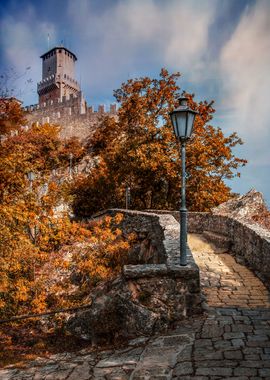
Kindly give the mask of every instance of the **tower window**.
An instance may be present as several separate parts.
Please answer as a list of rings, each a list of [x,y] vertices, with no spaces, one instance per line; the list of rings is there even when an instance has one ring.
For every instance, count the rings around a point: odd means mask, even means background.
[[[63,50],[59,49],[59,53],[63,52],[61,51]]]

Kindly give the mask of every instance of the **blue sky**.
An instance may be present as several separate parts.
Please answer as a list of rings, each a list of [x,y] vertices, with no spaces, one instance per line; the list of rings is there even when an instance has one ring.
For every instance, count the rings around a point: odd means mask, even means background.
[[[157,76],[162,66],[172,71],[180,71],[182,75],[178,83],[182,89],[194,93],[196,100],[215,100],[216,113],[212,124],[221,127],[225,134],[236,131],[246,143],[236,151],[250,162],[242,171],[241,179],[235,179],[229,183],[234,192],[244,193],[253,187],[262,192],[270,205],[270,181],[269,176],[270,148],[270,116],[268,111],[270,103],[270,0],[56,0],[37,1],[31,0],[2,0],[0,4],[1,27],[0,32],[1,48],[0,52],[2,73],[13,68],[19,74],[24,74],[26,67],[31,67],[24,76],[16,81],[16,86],[25,105],[37,103],[36,84],[41,79],[41,61],[38,57],[48,49],[47,35],[50,34],[50,48],[62,42],[77,55],[77,79],[81,81],[83,91],[89,104],[93,105],[113,103],[113,91],[129,78],[146,75]],[[32,78],[32,83],[27,83],[28,78]]]

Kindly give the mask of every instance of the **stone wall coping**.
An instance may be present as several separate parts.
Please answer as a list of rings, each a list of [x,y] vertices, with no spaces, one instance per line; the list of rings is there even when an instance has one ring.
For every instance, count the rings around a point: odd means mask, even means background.
[[[156,264],[130,265],[125,265],[123,269],[123,273],[126,278],[132,278],[153,277],[159,277],[170,276],[180,278],[192,278],[196,276],[197,269],[193,263],[189,263],[185,266],[176,265]]]

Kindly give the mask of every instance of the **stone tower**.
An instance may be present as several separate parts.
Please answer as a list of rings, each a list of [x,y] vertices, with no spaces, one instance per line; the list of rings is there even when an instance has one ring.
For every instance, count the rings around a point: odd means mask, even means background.
[[[37,90],[39,97],[39,103],[25,107],[27,114],[28,123],[31,125],[38,122],[42,124],[49,123],[57,125],[61,127],[60,135],[62,138],[77,137],[82,141],[88,138],[95,130],[104,116],[117,117],[117,110],[115,104],[111,104],[109,110],[106,112],[104,105],[99,105],[96,111],[93,106],[88,106],[78,83],[75,79],[75,63],[77,59],[74,53],[64,47],[55,47],[41,56],[42,62],[42,80],[37,85]]]
[[[42,62],[42,81],[37,84],[37,90],[39,97],[39,104],[52,100],[53,101],[61,100],[64,98],[69,99],[70,95],[74,96],[78,96],[81,90],[79,85],[75,78],[75,63],[77,58],[74,53],[64,47],[55,47],[41,56]]]

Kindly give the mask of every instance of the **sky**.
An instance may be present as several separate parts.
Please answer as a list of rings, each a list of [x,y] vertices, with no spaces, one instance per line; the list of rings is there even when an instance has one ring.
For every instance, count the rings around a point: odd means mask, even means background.
[[[195,101],[214,100],[216,112],[211,124],[222,129],[225,135],[236,131],[244,142],[243,146],[235,149],[235,154],[248,160],[248,165],[241,170],[241,177],[228,182],[233,191],[242,194],[253,188],[263,193],[266,200],[270,206],[270,180],[269,176],[270,160],[270,116],[269,112],[270,102],[270,0],[45,0],[0,0],[0,74],[10,75],[9,85],[19,90],[17,95],[28,105],[37,103],[36,83],[41,80],[41,61],[39,57],[50,48],[63,44],[78,56],[76,72],[89,105],[108,104],[114,102],[113,90],[119,88],[127,79],[144,76],[157,77],[163,66],[171,72],[179,71],[181,75],[179,82],[181,89],[195,94]]]

